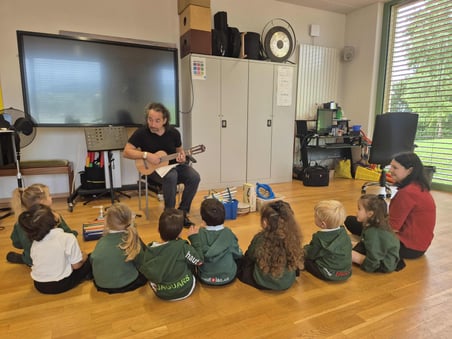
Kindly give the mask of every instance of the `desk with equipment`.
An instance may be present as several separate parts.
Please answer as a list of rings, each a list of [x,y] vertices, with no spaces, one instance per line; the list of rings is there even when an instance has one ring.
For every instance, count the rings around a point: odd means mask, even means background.
[[[349,120],[345,119],[335,119],[336,110],[330,109],[319,108],[317,114],[317,120],[296,120],[296,137],[300,143],[301,167],[306,168],[312,162],[318,163],[328,161],[330,169],[334,168],[331,162],[335,159],[351,159],[354,151],[360,152],[361,142],[359,127],[349,128]]]

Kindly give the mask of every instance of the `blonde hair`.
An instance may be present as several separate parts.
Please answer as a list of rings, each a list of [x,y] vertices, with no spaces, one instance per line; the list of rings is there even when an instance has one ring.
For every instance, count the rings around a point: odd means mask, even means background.
[[[131,261],[138,255],[141,250],[141,242],[136,228],[133,223],[133,214],[129,207],[120,203],[116,203],[107,210],[105,218],[105,227],[104,234],[108,234],[109,230],[124,231],[125,234],[119,247],[120,249],[124,250],[126,257],[125,261]]]
[[[314,208],[315,216],[320,220],[325,223],[327,228],[334,228],[344,224],[346,216],[346,212],[344,207],[342,203],[336,200],[324,200],[317,203]]]
[[[16,188],[12,193],[12,197],[11,206],[15,214],[19,215],[23,212],[29,210],[33,206],[40,203],[50,197],[49,187],[43,184],[36,183],[29,186],[25,188]]]

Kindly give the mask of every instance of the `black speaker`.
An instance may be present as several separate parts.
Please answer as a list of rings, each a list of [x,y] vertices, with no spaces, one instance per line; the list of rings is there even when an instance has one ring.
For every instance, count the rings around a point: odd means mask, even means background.
[[[247,32],[245,35],[244,40],[244,44],[245,44],[244,48],[246,56],[247,59],[260,60],[261,58],[261,52],[260,35],[259,33],[251,32]]]
[[[228,44],[227,53],[226,55],[230,57],[238,58],[240,54],[241,41],[241,37],[240,33],[238,29],[233,27],[228,27]]]
[[[296,137],[300,138],[304,138],[308,133],[307,122],[306,120],[296,120]]]
[[[228,50],[228,38],[227,31],[220,30],[216,29],[212,29],[212,55],[219,56],[227,56]]]
[[[14,147],[13,143],[17,134],[12,131],[8,130],[10,131],[1,131],[0,134],[0,166],[6,166],[4,165],[14,164],[16,159],[16,155],[14,152]]]
[[[222,12],[217,12],[214,16],[214,28],[218,30],[228,31],[227,30],[228,26],[227,21],[227,12],[221,11]]]

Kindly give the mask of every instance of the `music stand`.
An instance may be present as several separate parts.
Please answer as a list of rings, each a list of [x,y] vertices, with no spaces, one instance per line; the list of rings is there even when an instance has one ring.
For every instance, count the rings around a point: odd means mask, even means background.
[[[98,127],[84,128],[87,150],[91,152],[102,151],[106,151],[108,154],[108,170],[110,187],[96,197],[98,198],[107,194],[110,193],[111,203],[113,204],[115,200],[119,201],[116,195],[116,192],[113,186],[113,171],[112,171],[114,160],[112,151],[117,150],[122,150],[125,146],[128,139],[125,127],[121,126],[116,127],[112,126],[106,127]],[[120,191],[117,192],[129,198],[130,196]],[[83,204],[88,204],[91,200],[89,200]]]

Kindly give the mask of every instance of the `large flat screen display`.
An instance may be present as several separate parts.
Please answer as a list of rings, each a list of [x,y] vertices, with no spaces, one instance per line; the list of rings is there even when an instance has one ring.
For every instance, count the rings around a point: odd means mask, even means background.
[[[85,38],[70,36],[21,31],[17,31],[20,67],[25,112],[31,115],[38,126],[52,127],[97,126],[139,126],[145,122],[144,109],[149,102],[161,102],[169,109],[171,116],[171,124],[179,126],[178,73],[178,52],[176,48]]]

